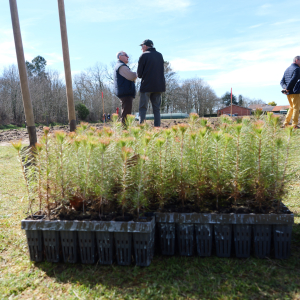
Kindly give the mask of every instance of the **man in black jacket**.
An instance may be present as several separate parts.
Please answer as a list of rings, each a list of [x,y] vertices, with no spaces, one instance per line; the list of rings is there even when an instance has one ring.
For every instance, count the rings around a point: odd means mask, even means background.
[[[292,125],[294,128],[298,128],[298,122],[300,103],[300,95],[298,91],[294,91],[294,87],[298,80],[300,80],[300,56],[296,56],[293,60],[293,63],[286,70],[280,83],[282,88],[283,88],[283,93],[286,94],[290,105],[290,108],[286,117],[284,124],[284,126],[287,126],[292,118]]]
[[[140,124],[144,122],[146,118],[146,114],[149,100],[150,99],[153,108],[154,118],[154,127],[160,127],[160,115],[161,93],[166,91],[164,72],[164,60],[162,54],[156,51],[151,40],[147,39],[141,44],[143,53],[139,58],[137,74],[139,78],[141,78],[140,94],[139,113],[139,120]]]

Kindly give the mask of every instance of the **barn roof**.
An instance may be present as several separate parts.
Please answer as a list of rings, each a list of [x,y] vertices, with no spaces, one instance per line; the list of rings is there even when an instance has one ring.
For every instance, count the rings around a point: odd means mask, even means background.
[[[251,110],[250,108],[244,107],[237,105],[233,104],[232,106],[240,107],[241,108]],[[228,106],[222,108],[216,111],[218,111],[222,110],[228,107],[232,107],[230,106],[232,105]]]
[[[279,110],[289,109],[290,107],[290,105],[287,105],[283,106],[275,106],[272,111],[281,111]]]
[[[268,107],[270,105],[264,104],[253,104],[249,105],[249,108],[253,110],[260,108]]]

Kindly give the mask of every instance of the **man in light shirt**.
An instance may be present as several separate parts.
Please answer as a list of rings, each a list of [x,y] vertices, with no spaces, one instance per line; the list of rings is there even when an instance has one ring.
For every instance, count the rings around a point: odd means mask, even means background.
[[[136,94],[135,83],[137,76],[136,72],[131,71],[127,64],[129,58],[125,51],[121,51],[117,53],[117,58],[118,60],[115,67],[114,74],[114,87],[116,96],[119,98],[122,104],[122,110],[121,114],[122,122],[125,126],[126,122],[126,118],[127,114],[131,114],[132,110],[132,103],[134,98]]]

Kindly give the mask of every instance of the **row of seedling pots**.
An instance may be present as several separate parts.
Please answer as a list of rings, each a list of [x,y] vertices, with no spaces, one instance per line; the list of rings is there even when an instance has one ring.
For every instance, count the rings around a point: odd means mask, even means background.
[[[64,262],[75,263],[80,262],[84,264],[92,264],[96,263],[106,265],[112,264],[115,260],[120,265],[130,265],[134,259],[136,265],[141,266],[149,266],[152,260],[154,252],[154,244],[155,222],[153,216],[151,221],[139,222],[130,221],[128,222],[104,221],[54,221],[32,220],[23,220],[20,225],[26,232],[27,241],[31,260],[37,262],[45,260],[52,262]]]
[[[184,256],[190,256],[194,255],[203,256],[211,256],[214,251],[218,257],[231,257],[235,252],[235,256],[239,258],[247,258],[253,253],[256,257],[261,258],[269,257],[271,254],[278,259],[285,259],[289,257],[291,253],[292,224],[294,223],[294,214],[270,214],[266,215],[246,214],[212,214],[182,213],[156,213],[156,219],[158,230],[159,244],[160,250],[163,255],[171,255],[178,254]]]
[[[218,257],[230,257],[234,255],[239,258],[247,258],[253,253],[256,257],[263,258],[268,257],[272,254],[276,259],[287,259],[291,253],[292,224],[294,223],[294,215],[290,213],[281,215],[275,214],[262,215],[250,214],[223,214],[173,213],[156,213],[152,220],[143,222],[89,221],[62,221],[22,220],[22,227],[26,232],[29,251],[31,261],[41,262],[45,259],[50,262],[57,262],[62,261],[72,263],[80,262],[86,264],[111,264],[115,261],[120,265],[129,265],[134,261],[137,266],[149,266],[154,254],[155,230],[157,226],[157,233],[156,238],[159,252],[163,255],[171,255],[178,254],[182,256],[189,256],[196,255],[205,257],[210,256],[215,252]]]

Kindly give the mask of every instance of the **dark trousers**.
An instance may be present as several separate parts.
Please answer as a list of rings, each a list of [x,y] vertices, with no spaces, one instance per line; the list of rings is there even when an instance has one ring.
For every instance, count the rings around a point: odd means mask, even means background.
[[[161,121],[160,115],[161,97],[161,93],[147,92],[145,93],[140,93],[139,113],[140,123],[140,124],[144,122],[146,118],[146,114],[149,100],[151,101],[153,110],[154,118],[154,126],[156,127],[160,127]]]
[[[134,98],[130,96],[126,96],[126,97],[119,98],[122,104],[122,109],[121,116],[122,122],[125,126],[126,119],[126,116],[132,112],[132,106],[133,100]]]

